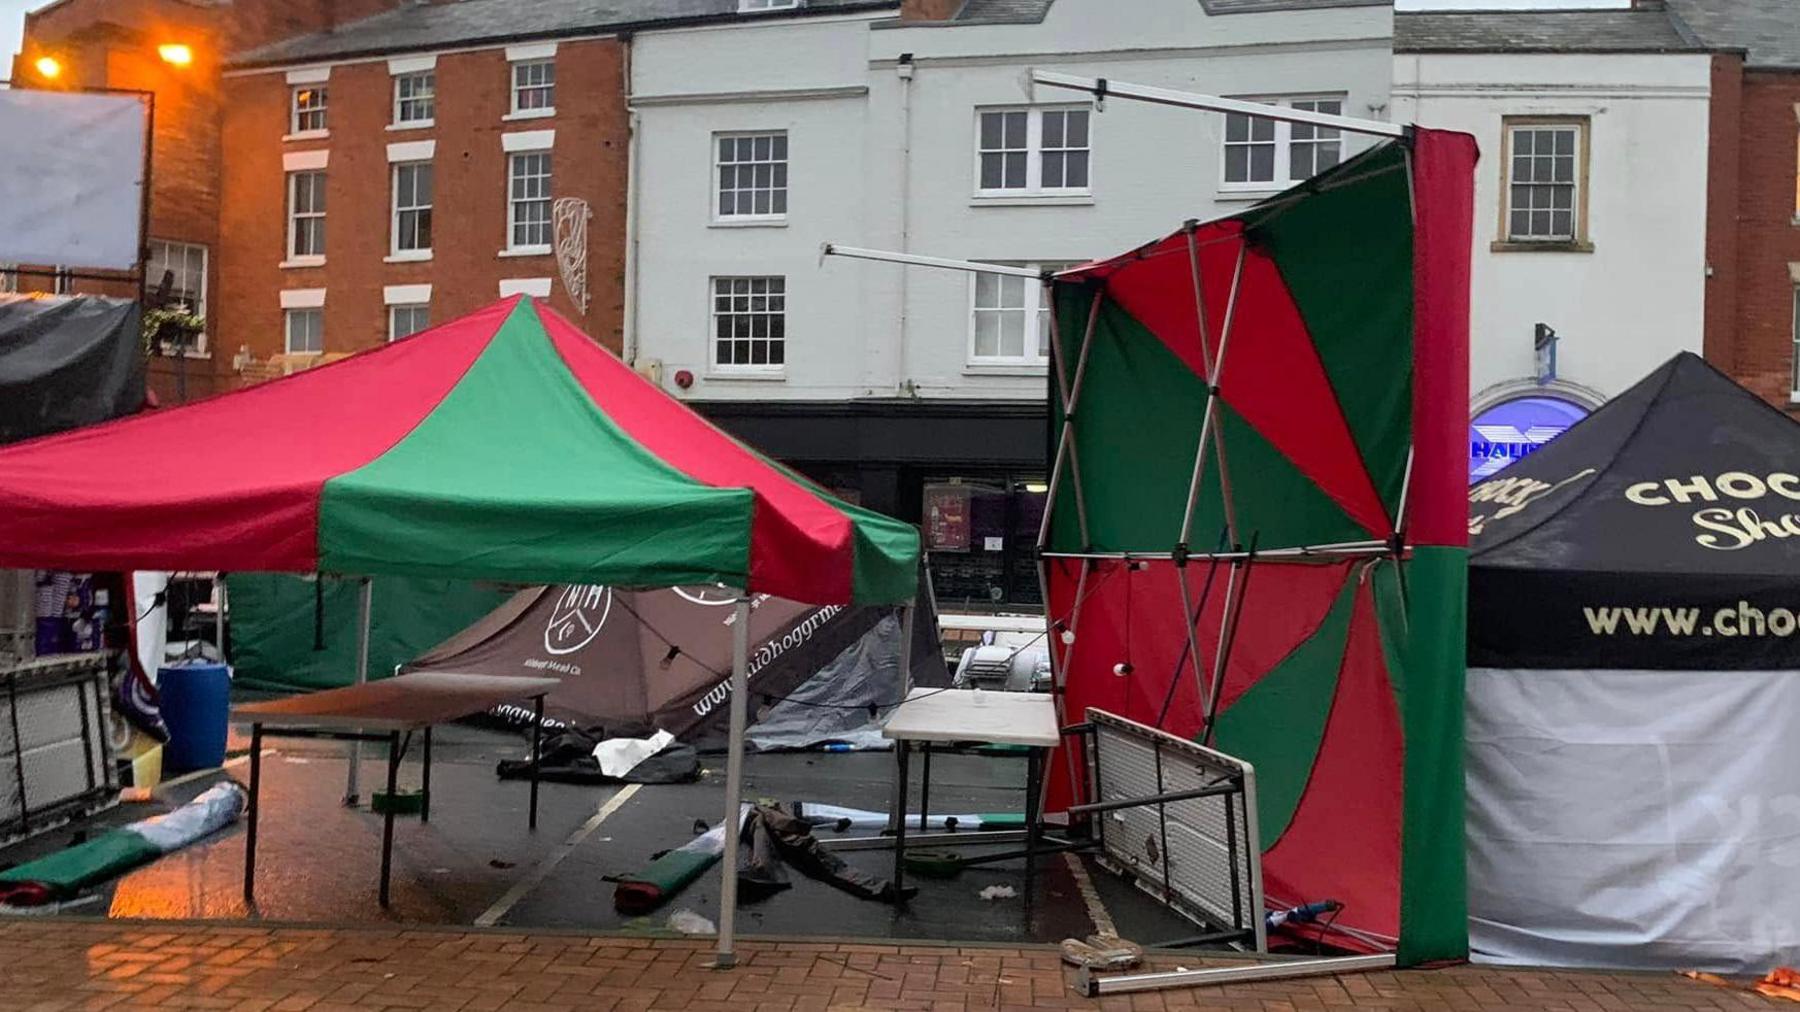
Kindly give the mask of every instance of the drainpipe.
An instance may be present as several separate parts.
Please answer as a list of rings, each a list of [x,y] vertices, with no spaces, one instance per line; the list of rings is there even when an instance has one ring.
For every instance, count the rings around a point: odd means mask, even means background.
[[[628,34],[621,37],[623,47],[623,84],[628,115],[626,238],[624,268],[624,299],[622,329],[622,357],[628,365],[635,367],[638,349],[638,314],[639,202],[640,121],[638,112],[629,104],[634,93],[631,55],[634,38]]]
[[[898,60],[897,71],[901,92],[901,132],[902,150],[900,164],[899,206],[900,210],[900,252],[910,252],[910,179],[912,140],[911,133],[911,87],[915,69],[912,53],[902,53]],[[902,269],[899,273],[899,332],[897,341],[896,392],[903,395],[910,392],[911,384],[908,378],[907,355],[909,320],[908,307],[910,270]]]

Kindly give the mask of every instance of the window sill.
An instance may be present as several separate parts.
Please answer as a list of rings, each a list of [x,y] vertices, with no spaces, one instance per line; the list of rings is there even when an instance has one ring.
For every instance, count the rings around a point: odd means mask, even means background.
[[[716,218],[709,223],[707,227],[716,228],[784,228],[788,226],[788,222],[785,216],[773,217],[740,216],[727,218]]]
[[[385,127],[387,131],[394,132],[434,128],[436,123],[434,119],[411,121],[399,123],[391,123]]]
[[[1026,377],[1042,379],[1046,374],[1047,364],[1014,363],[966,363],[962,371],[964,376],[981,377]]]
[[[1523,252],[1528,253],[1593,253],[1595,248],[1591,241],[1520,241],[1496,240],[1490,244],[1490,251],[1497,253]]]
[[[283,269],[312,268],[323,267],[327,261],[324,255],[316,256],[298,256],[279,262],[278,268]]]
[[[383,258],[383,262],[391,264],[396,263],[427,262],[433,260],[433,250],[421,250],[419,251],[403,251],[392,253]]]
[[[302,131],[286,134],[282,138],[283,142],[290,142],[329,139],[329,129],[320,130]]]
[[[501,249],[496,255],[499,258],[514,258],[552,255],[553,247],[549,245]]]
[[[553,108],[541,109],[517,110],[506,114],[501,117],[503,122],[509,122],[549,118],[555,115],[556,110]]]
[[[211,351],[190,349],[184,351],[178,356],[169,349],[165,348],[159,348],[151,353],[151,359],[169,359],[179,357],[191,360],[210,360],[212,356]]]
[[[1096,203],[1092,193],[1022,193],[1018,194],[1004,193],[976,193],[970,199],[970,206],[975,207],[1058,206],[1088,206]]]
[[[786,380],[785,371],[781,369],[757,371],[738,371],[715,369],[706,373],[706,380],[711,381],[723,381],[780,382]]]

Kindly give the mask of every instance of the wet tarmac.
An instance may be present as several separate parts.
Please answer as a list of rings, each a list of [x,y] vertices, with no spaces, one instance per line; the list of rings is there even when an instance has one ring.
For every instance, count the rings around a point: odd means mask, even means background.
[[[331,923],[485,924],[599,931],[661,930],[671,912],[686,909],[717,920],[718,875],[710,872],[649,917],[633,921],[614,912],[609,876],[641,869],[655,854],[691,840],[696,820],[714,823],[723,817],[723,756],[704,757],[705,775],[695,784],[641,786],[616,802],[620,787],[543,784],[538,831],[527,830],[528,784],[497,779],[494,764],[523,752],[517,735],[452,726],[436,734],[431,822],[405,817],[396,821],[392,906],[384,911],[376,902],[382,819],[367,810],[366,792],[385,777],[385,764],[367,759],[360,766],[364,805],[345,808],[343,745],[330,741],[277,740],[266,747],[255,909],[242,899],[244,832],[240,825],[95,890],[100,900],[67,911],[98,916]],[[920,893],[901,908],[863,900],[792,872],[792,888],[740,906],[739,929],[744,934],[845,939],[943,939],[992,942],[1053,942],[1094,932],[1096,919],[1113,921],[1123,936],[1150,943],[1194,934],[1195,927],[1083,858],[1081,874],[1062,856],[1043,857],[1028,891],[1022,861],[967,869],[953,879],[907,878]],[[786,753],[747,756],[745,794],[747,800],[808,801],[884,810],[891,793],[893,761],[889,754]],[[1023,806],[1023,760],[1015,757],[938,756],[932,767],[933,812],[1020,811]],[[128,804],[85,826],[66,827],[0,853],[0,863],[11,864],[66,845],[79,834],[155,813],[157,806]],[[159,791],[160,803],[179,804],[224,775],[247,781],[248,765],[240,755],[218,772],[188,779]],[[893,870],[890,851],[843,852],[852,865],[883,878]],[[985,901],[977,895],[989,885],[1012,886],[1017,897]],[[417,786],[418,767],[410,756],[401,773],[402,787]],[[1091,881],[1093,895],[1083,898],[1082,877]]]

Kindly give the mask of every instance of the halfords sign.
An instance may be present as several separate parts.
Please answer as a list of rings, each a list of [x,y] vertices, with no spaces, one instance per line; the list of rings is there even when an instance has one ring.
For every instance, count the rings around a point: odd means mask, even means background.
[[[1626,499],[1639,506],[1653,508],[1712,503],[1721,505],[1701,507],[1692,514],[1692,521],[1702,532],[1694,536],[1697,543],[1711,550],[1736,551],[1766,539],[1800,536],[1800,513],[1765,511],[1732,503],[1760,501],[1776,497],[1776,511],[1788,508],[1778,500],[1800,503],[1800,476],[1782,471],[1760,476],[1736,470],[1711,477],[1670,478],[1633,484],[1624,491]]]

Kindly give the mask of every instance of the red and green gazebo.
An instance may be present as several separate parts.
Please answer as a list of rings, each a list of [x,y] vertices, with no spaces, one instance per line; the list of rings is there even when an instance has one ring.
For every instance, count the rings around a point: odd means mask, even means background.
[[[1231,217],[1187,226],[1126,254],[1061,272],[1047,280],[1054,309],[1052,420],[1056,451],[1040,547],[1064,723],[1094,706],[1214,746],[1255,766],[1264,889],[1272,908],[1336,898],[1345,905],[1324,940],[1355,951],[1395,952],[1401,965],[1466,955],[1462,753],[1466,539],[1468,276],[1475,144],[1468,136],[1411,128],[1279,196]],[[1083,795],[1082,770],[1059,761],[1050,812]]]
[[[739,590],[739,631],[747,627],[752,594],[768,594],[811,604],[909,604],[916,593],[919,545],[911,526],[839,501],[721,432],[537,302],[518,296],[399,342],[276,381],[175,409],[153,412],[0,449],[0,567],[106,571],[195,570],[421,576],[538,584],[595,584],[649,588],[718,583]],[[737,815],[744,719],[745,655],[741,637],[734,658],[727,812]],[[719,951],[730,957],[735,849],[727,848]]]

